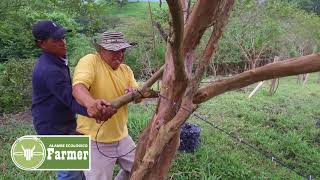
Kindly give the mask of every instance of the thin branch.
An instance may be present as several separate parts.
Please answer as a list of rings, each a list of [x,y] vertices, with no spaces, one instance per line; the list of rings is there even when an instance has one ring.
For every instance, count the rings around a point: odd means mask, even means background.
[[[217,81],[207,86],[200,88],[195,95],[193,101],[196,104],[202,103],[214,97],[229,91],[241,88],[260,81],[289,76],[307,73],[313,72],[320,71],[320,54],[311,54],[311,55],[294,58],[289,59],[284,61],[272,63],[258,68],[241,73],[229,79]]]
[[[167,42],[168,36],[164,29],[162,27],[160,23],[158,22],[154,22],[154,27],[155,25],[158,30],[161,36],[165,42]]]
[[[232,7],[234,2],[233,0],[226,3],[224,3],[220,4],[220,8],[219,9],[220,11],[218,17],[220,19],[215,19],[216,25],[215,23],[214,28],[210,38],[203,53],[202,58],[196,70],[195,75],[193,79],[193,83],[195,83],[196,89],[198,87],[205,70],[209,64],[210,60],[214,53],[216,49],[218,42],[220,38],[221,37],[230,14],[231,7]]]
[[[148,6],[150,17],[152,31],[153,41],[153,51],[155,48],[155,36],[154,27],[153,29],[152,25],[154,21],[153,19],[152,12],[150,2],[149,0],[148,2]]]
[[[187,14],[186,19],[187,21],[188,19],[190,14],[191,4],[191,0],[188,0]]]
[[[178,80],[182,80],[186,78],[186,75],[184,67],[184,58],[182,49],[182,45],[184,30],[184,23],[182,7],[181,2],[180,0],[167,0],[172,21],[172,33],[169,41],[171,48],[172,52],[175,77]]]
[[[242,52],[246,58],[249,63],[251,60],[249,57],[248,52],[246,52],[246,51],[239,39],[238,36],[233,36],[236,40],[236,42],[240,48]]]

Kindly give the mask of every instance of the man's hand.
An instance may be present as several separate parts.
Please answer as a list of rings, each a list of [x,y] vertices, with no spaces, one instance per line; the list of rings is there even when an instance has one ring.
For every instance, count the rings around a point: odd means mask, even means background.
[[[97,99],[93,101],[86,106],[87,108],[88,115],[92,118],[95,118],[97,123],[101,123],[101,121],[107,121],[110,117],[118,111],[113,107],[112,106],[108,101],[101,99]]]
[[[133,89],[134,88],[128,87],[130,88],[125,89],[125,94],[132,93],[139,93],[140,94],[138,91]],[[134,98],[134,103],[140,103],[142,100],[142,98]]]
[[[80,83],[73,86],[73,95],[76,99],[78,103],[87,108],[87,113],[89,117],[96,119],[97,123],[108,120],[112,115],[116,113],[117,110],[107,101],[102,99],[94,99],[91,95],[86,86]]]

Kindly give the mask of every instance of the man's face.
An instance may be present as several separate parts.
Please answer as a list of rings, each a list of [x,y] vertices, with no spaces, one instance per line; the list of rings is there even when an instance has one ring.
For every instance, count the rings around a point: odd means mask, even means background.
[[[40,40],[38,41],[38,45],[45,51],[53,54],[59,57],[65,58],[66,56],[66,42],[64,38],[62,39],[56,39],[51,38],[44,40]]]
[[[124,57],[125,49],[123,49],[116,51],[112,51],[104,49],[102,49],[100,53],[104,61],[105,61],[110,65],[113,70],[116,70],[124,60]]]

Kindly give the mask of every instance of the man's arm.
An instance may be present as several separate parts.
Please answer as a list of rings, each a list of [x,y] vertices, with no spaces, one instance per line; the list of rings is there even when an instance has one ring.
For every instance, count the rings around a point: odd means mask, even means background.
[[[54,96],[61,102],[70,108],[72,112],[80,114],[86,116],[98,119],[103,119],[104,114],[102,110],[103,109],[102,105],[103,104],[99,102],[95,102],[96,104],[97,105],[90,104],[91,106],[80,105],[74,98],[72,95],[72,87],[68,79],[65,78],[63,74],[59,71],[50,71],[45,75],[46,85],[47,87]],[[95,109],[92,107],[96,107]]]
[[[116,109],[112,107],[112,106],[108,101],[100,99],[101,100],[97,100],[92,97],[86,86],[80,83],[76,84],[75,84],[72,89],[72,93],[76,100],[82,105],[87,107],[88,108],[88,112],[96,113],[97,110],[101,110],[103,115],[103,117],[99,119],[98,123],[101,121],[105,121],[109,119],[115,112],[116,114]]]
[[[45,74],[45,77],[46,85],[50,92],[61,102],[70,108],[72,112],[80,114],[85,116],[89,116],[88,115],[86,107],[82,106],[79,104],[77,102],[73,97],[72,94],[72,87],[69,81],[64,76],[60,71],[50,71]]]
[[[73,88],[72,93],[73,95],[80,104],[87,107],[89,113],[96,113],[96,111],[101,111],[102,115],[102,117],[98,119],[100,120],[106,120],[112,116],[115,113],[116,109],[112,108],[111,104],[107,102],[104,100],[97,100],[93,98],[88,90],[95,78],[95,74],[96,70],[95,66],[94,55],[87,55],[79,60],[77,65],[75,68],[73,78]]]

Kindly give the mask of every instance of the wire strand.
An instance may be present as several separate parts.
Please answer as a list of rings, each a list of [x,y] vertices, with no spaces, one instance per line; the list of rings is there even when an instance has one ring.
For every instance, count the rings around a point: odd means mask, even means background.
[[[134,151],[136,148],[137,147],[135,147],[128,152],[122,155],[116,156],[109,156],[105,154],[99,149],[98,140],[98,134],[101,128],[104,124],[106,121],[103,121],[103,122],[98,129],[95,137],[95,143],[98,150],[100,154],[108,158],[120,158],[126,156],[130,153]],[[118,150],[119,143],[117,144],[117,148]]]
[[[296,170],[292,167],[286,164],[277,157],[271,153],[266,152],[252,145],[246,141],[241,138],[234,135],[228,131],[216,125],[208,120],[208,118],[205,118],[203,114],[201,114],[198,112],[196,113],[189,109],[182,106],[179,107],[181,108],[192,114],[197,118],[203,121],[208,124],[215,129],[216,129],[225,134],[229,137],[245,145],[253,150],[258,153],[262,155],[268,159],[271,159],[271,161],[276,163],[285,168],[293,172],[299,176],[306,179],[311,180],[312,180],[312,175],[306,175],[306,173],[303,173]],[[96,146],[99,152],[104,156],[110,158],[119,158],[123,157],[127,155],[136,149],[136,147],[135,147],[127,153],[124,154],[119,156],[109,156],[105,154],[99,149],[98,142],[98,134],[101,128],[104,124],[107,121],[104,121],[100,126],[97,131],[95,139]],[[171,102],[173,107],[177,105],[177,103],[164,96],[159,93],[158,94],[159,98],[161,98]],[[142,96],[142,93],[138,91],[138,94],[139,92]]]
[[[199,113],[197,114],[190,110],[182,106],[179,107],[181,108],[189,112],[189,113],[193,113],[193,116],[205,122],[211,126],[212,127],[222,132],[233,139],[234,139],[250,148],[256,152],[257,152],[264,156],[268,159],[271,159],[273,163],[274,162],[275,162],[281,166],[295,173],[303,178],[310,180],[312,180],[312,176],[310,175],[307,176],[306,173],[303,173],[298,171],[293,168],[295,167],[291,167],[283,162],[277,157],[271,153],[269,153],[265,152],[243,140],[243,139],[231,134],[231,133],[224,129],[214,124],[207,119],[209,118],[205,118]],[[159,97],[165,99],[165,100],[173,102],[173,104],[177,104],[165,96],[164,96],[159,93]]]

